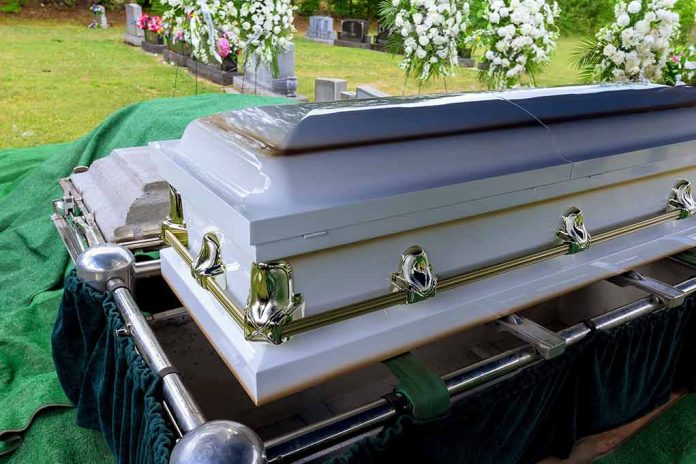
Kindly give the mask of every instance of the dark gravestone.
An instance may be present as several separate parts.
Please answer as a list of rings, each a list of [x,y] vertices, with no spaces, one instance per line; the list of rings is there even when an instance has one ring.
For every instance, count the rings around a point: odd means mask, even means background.
[[[149,53],[159,54],[163,54],[165,47],[163,37],[155,32],[149,30],[145,30],[145,39],[141,45],[142,49]]]
[[[189,45],[182,40],[174,40],[171,36],[168,41],[168,48],[164,52],[164,59],[166,62],[174,64],[181,67],[187,67],[187,64],[191,55],[191,50]]]
[[[368,23],[366,20],[356,19],[345,19],[341,21],[341,30],[338,34],[338,38],[335,42],[335,45],[362,48],[371,48],[371,37],[367,35],[368,27]]]
[[[191,73],[220,85],[229,85],[233,84],[234,78],[242,74],[238,72],[237,65],[237,54],[232,54],[225,58],[222,63],[218,63],[215,59],[211,58],[205,63],[201,61],[197,61],[194,57],[188,57],[186,65]]]
[[[375,36],[374,41],[372,48],[373,50],[384,51],[387,47],[389,43],[391,34],[391,30],[387,27],[379,23],[378,30],[378,34]]]

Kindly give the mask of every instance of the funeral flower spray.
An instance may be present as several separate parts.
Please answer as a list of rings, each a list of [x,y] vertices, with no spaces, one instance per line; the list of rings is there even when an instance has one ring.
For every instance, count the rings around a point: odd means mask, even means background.
[[[502,89],[520,86],[523,76],[528,75],[533,86],[536,73],[549,62],[551,55],[555,49],[558,32],[556,20],[561,12],[557,3],[543,0],[492,0],[484,11],[485,27],[476,34],[480,39],[480,44],[485,50],[479,77],[489,88]]]
[[[469,3],[462,0],[385,0],[380,9],[381,22],[392,30],[395,43],[391,44],[392,51],[402,50],[403,56],[400,66],[405,72],[407,77],[413,77],[420,81],[426,81],[434,77],[446,78],[453,75],[458,58],[457,45],[460,35],[464,33],[468,25]]]
[[[676,0],[633,0],[629,2],[619,1],[615,7],[615,21],[600,30],[594,38],[584,42],[577,63],[582,71],[584,80],[588,82],[597,81],[661,81],[668,61],[671,55],[672,41],[677,37],[679,30],[679,15],[674,10]]]

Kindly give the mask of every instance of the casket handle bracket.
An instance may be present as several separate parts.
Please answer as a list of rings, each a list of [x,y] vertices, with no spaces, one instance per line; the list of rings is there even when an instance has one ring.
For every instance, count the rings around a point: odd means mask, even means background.
[[[412,304],[433,297],[437,291],[438,278],[434,273],[426,252],[419,246],[415,245],[410,247],[402,253],[400,265],[396,272],[392,274],[391,278],[392,292],[406,292],[406,304]]]
[[[213,232],[208,232],[203,235],[200,251],[197,258],[191,268],[191,274],[198,284],[205,289],[209,289],[209,283],[213,278],[221,289],[226,289],[226,282],[223,258],[222,260],[221,242],[218,236]]]
[[[275,344],[283,343],[288,337],[283,334],[283,327],[292,320],[293,315],[304,308],[304,300],[301,294],[294,294],[293,270],[289,263],[282,261],[270,263],[253,263],[251,270],[251,280],[250,291],[244,313],[244,326],[245,338],[250,341],[263,341]]]
[[[181,196],[177,190],[169,184],[169,212],[161,227],[161,239],[164,240],[166,230],[172,233],[184,246],[188,246],[188,232],[184,218],[183,205]]]
[[[569,246],[568,253],[573,254],[585,250],[590,246],[591,236],[587,230],[584,220],[583,212],[579,209],[574,207],[568,210],[562,217],[556,232],[557,237]]]
[[[696,213],[696,203],[692,196],[692,184],[687,180],[681,178],[672,189],[668,201],[668,211],[672,210],[676,210],[680,211],[680,219],[686,218]]]

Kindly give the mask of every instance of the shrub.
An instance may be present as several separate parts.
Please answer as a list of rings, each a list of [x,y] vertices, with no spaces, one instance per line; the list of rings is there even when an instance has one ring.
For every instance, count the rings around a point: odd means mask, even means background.
[[[24,5],[24,0],[0,0],[0,13],[19,13]]]
[[[317,14],[320,10],[320,0],[303,0],[297,3],[297,8],[298,6],[297,13],[302,16],[311,16]]]
[[[696,17],[696,0],[678,0],[675,6],[675,10],[680,16],[680,35],[677,41],[685,45],[689,43],[689,39],[692,29],[695,25]]]

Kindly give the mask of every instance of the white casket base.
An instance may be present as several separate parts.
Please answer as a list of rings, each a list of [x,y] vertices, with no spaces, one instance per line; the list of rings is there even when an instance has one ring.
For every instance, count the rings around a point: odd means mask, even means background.
[[[696,246],[696,216],[659,225],[591,247],[582,253],[556,258],[470,284],[416,304],[385,309],[298,335],[280,346],[246,341],[241,329],[210,293],[198,285],[192,277],[190,269],[171,248],[163,249],[161,253],[163,275],[210,342],[256,404],[260,405],[362,366],[383,360],[475,325],[481,324],[609,277],[626,272],[642,265]]]

